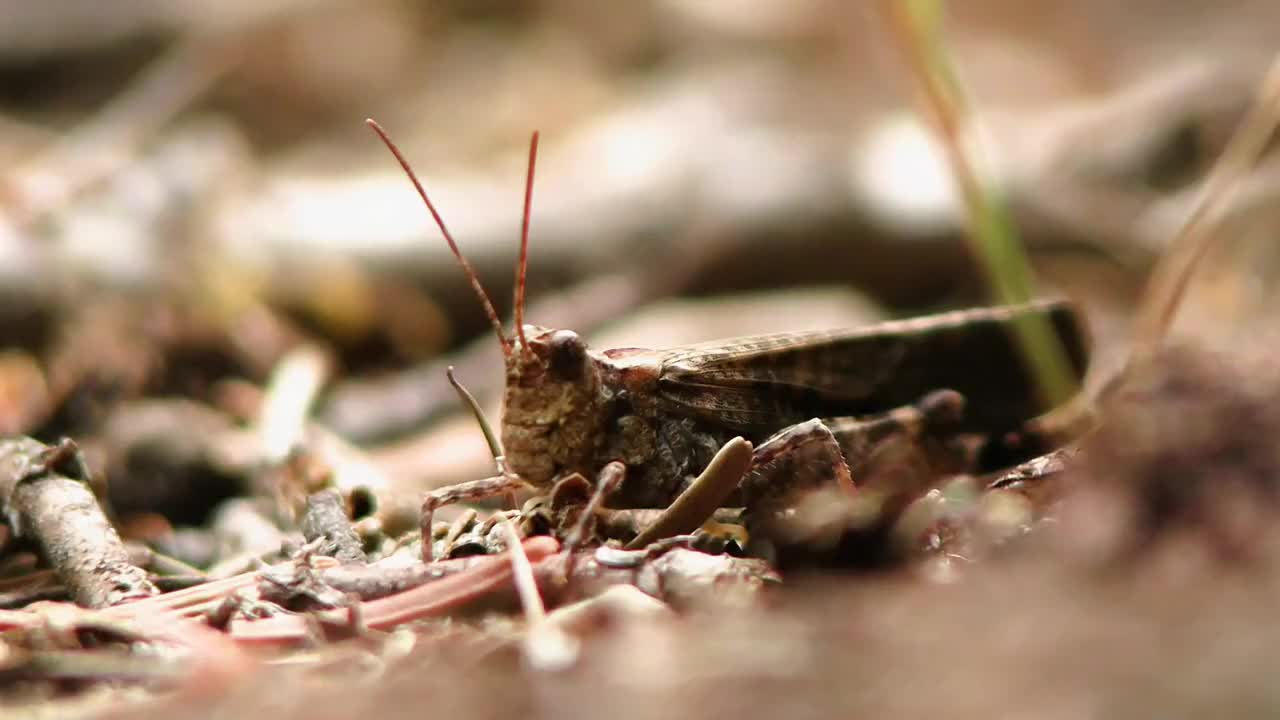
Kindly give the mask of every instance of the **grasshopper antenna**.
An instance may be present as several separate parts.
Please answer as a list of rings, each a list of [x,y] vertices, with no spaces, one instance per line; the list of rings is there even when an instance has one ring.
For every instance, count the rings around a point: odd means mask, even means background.
[[[539,137],[539,133],[535,131],[531,138],[525,191],[520,250],[515,287],[514,306],[514,331],[519,340],[521,348],[528,348],[523,327],[523,316],[528,260],[528,245],[532,194]]]
[[[462,254],[440,215],[434,206],[413,170],[397,146],[382,127],[370,117],[366,122],[380,138],[396,159],[414,186],[433,218],[467,277],[473,289],[479,298],[500,342],[504,356],[509,356],[511,352],[511,341],[504,333],[502,323],[472,266]],[[526,233],[528,212],[526,199]],[[532,178],[532,164],[529,171]],[[522,268],[524,263],[522,250]]]

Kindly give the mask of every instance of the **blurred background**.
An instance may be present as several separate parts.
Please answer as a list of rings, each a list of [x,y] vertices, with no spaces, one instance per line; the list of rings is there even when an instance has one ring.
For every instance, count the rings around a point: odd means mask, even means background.
[[[502,359],[481,307],[401,169],[363,121],[376,117],[412,162],[504,318],[511,314],[528,136],[543,133],[532,213],[528,322],[582,332],[594,347],[661,347],[748,333],[846,326],[994,300],[965,238],[967,223],[944,153],[922,121],[919,88],[883,3],[839,0],[436,0],[115,0],[0,0],[0,435],[72,436],[85,451],[121,536],[221,577],[234,577],[288,551],[307,495],[336,485],[364,538],[394,553],[396,536],[416,531],[423,490],[493,474],[488,448],[444,376],[449,365],[496,418]],[[936,554],[900,575],[811,587],[737,611],[602,626],[577,674],[527,673],[507,625],[446,624],[445,643],[419,639],[414,663],[331,661],[306,685],[283,663],[253,674],[240,700],[259,710],[265,697],[299,717],[420,717],[424,711],[518,718],[552,706],[558,718],[662,710],[734,717],[830,717],[832,707],[866,708],[865,717],[972,716],[1094,717],[1275,716],[1275,576],[1249,552],[1277,546],[1276,342],[1280,154],[1269,152],[1212,212],[1213,251],[1198,267],[1174,331],[1228,357],[1171,354],[1113,404],[1092,464],[1071,476],[1051,467],[1030,482],[1029,501],[961,479],[920,498],[902,536]],[[1149,273],[1177,235],[1280,47],[1280,4],[1272,0],[968,0],[944,4],[941,43],[966,93],[972,121],[957,130],[1008,207],[1033,266],[1036,292],[1080,302],[1096,348],[1090,386],[1104,384],[1123,355]],[[952,529],[985,522],[1020,538],[1062,485],[1083,498],[1048,519],[1069,551],[1019,554],[994,545],[986,565],[987,547]],[[66,590],[27,582],[38,562],[0,525],[0,574],[10,608]],[[1074,572],[1072,542],[1109,563],[1096,575]],[[1142,565],[1144,546],[1172,525],[1167,552]],[[1235,365],[1245,350],[1262,355],[1271,375]],[[0,681],[23,660],[5,638]],[[180,694],[183,714],[205,707]]]
[[[306,348],[315,418],[334,440],[368,447],[369,473],[414,489],[478,476],[488,464],[483,443],[442,376],[447,363],[491,406],[501,379],[498,351],[474,296],[405,177],[362,120],[376,117],[406,151],[502,314],[510,313],[528,136],[537,128],[543,141],[534,196],[528,321],[587,333],[595,346],[664,346],[738,334],[844,325],[991,300],[963,240],[965,221],[943,155],[917,117],[914,81],[877,5],[830,0],[596,3],[585,0],[416,2],[401,0],[30,2],[0,2],[0,432],[84,438],[99,464],[136,477],[127,448],[172,427],[215,428],[256,416],[264,387],[294,350]],[[1088,0],[1067,4],[971,0],[949,5],[943,37],[980,126],[969,128],[1032,256],[1040,293],[1070,295],[1085,306],[1102,369],[1115,359],[1147,273],[1175,234],[1213,161],[1249,104],[1280,40],[1280,6],[1261,0]],[[1278,165],[1267,160],[1220,210],[1222,249],[1199,271],[1180,325],[1223,345],[1265,336],[1272,286]],[[121,489],[113,501],[127,510],[157,508]]]

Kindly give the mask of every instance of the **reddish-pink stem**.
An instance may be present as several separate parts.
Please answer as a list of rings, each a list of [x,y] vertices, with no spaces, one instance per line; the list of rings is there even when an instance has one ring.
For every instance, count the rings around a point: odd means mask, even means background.
[[[487,558],[464,572],[387,597],[362,603],[360,610],[366,626],[372,629],[387,630],[406,622],[447,613],[501,589],[513,587],[513,568],[506,554]],[[295,614],[252,621],[237,621],[232,623],[231,634],[238,642],[250,644],[281,644],[305,638],[309,627],[306,618]],[[553,556],[559,549],[559,543],[550,537],[540,536],[527,539],[521,545],[532,564]],[[318,613],[317,618],[323,622],[338,624],[346,620],[349,611],[341,609]]]

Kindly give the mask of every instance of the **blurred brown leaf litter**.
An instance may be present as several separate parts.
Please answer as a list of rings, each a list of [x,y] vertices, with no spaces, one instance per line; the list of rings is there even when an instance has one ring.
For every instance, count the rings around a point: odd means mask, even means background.
[[[1066,296],[1082,307],[1094,351],[1086,384],[1098,421],[1088,433],[1013,472],[980,464],[996,450],[1027,451],[1034,437],[887,444],[857,469],[855,497],[815,494],[796,517],[807,544],[747,558],[737,516],[720,510],[693,537],[622,550],[658,510],[582,512],[594,480],[563,479],[547,497],[440,510],[427,540],[447,558],[429,567],[416,562],[422,492],[495,475],[494,459],[443,372],[451,366],[493,419],[501,418],[502,360],[479,305],[408,184],[362,121],[376,116],[406,151],[503,318],[511,317],[527,134],[542,131],[530,250],[528,320],[581,333],[594,349],[677,346],[721,337],[850,326],[989,302],[944,151],[918,116],[913,79],[874,4],[740,0],[719,3],[457,2],[80,3],[0,3],[0,447],[15,464],[0,481],[0,703],[25,717],[231,716],[266,711],[297,718],[441,714],[801,717],[868,716],[1248,717],[1275,714],[1269,617],[1277,586],[1275,352],[1277,162],[1269,147],[1211,208],[1212,251],[1198,262],[1170,334],[1150,355],[1128,362],[1133,325],[1149,274],[1187,222],[1280,47],[1280,7],[1260,0],[1049,4],[986,0],[946,4],[941,34],[974,114],[961,139],[988,163],[1046,295]],[[151,597],[93,610],[79,606],[54,553],[32,537],[31,489],[55,484],[72,494],[88,486],[117,532],[108,556]],[[574,527],[613,541],[565,565],[548,538]],[[509,564],[509,529],[526,537],[527,571]],[[518,601],[522,581],[539,590],[544,616]],[[83,479],[63,436],[71,437],[91,470]]]

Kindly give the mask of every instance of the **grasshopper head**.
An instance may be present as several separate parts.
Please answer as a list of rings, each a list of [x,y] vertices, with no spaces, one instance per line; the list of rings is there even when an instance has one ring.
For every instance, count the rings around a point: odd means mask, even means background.
[[[533,182],[538,143],[538,132],[531,137],[514,305],[515,331],[509,338],[497,313],[470,263],[466,260],[415,173],[394,142],[374,120],[366,121],[383,141],[407,175],[475,291],[496,334],[506,361],[506,384],[501,435],[508,467],[532,485],[546,487],[560,473],[576,471],[591,473],[590,465],[603,435],[601,431],[605,405],[599,393],[600,385],[599,369],[581,338],[573,332],[523,325],[524,298]]]
[[[572,331],[548,329],[527,324],[506,359],[506,384],[501,435],[507,462],[513,471],[535,486],[548,485],[558,474],[575,471],[590,473],[597,439],[601,436],[603,403],[600,397],[599,369],[582,338]]]

